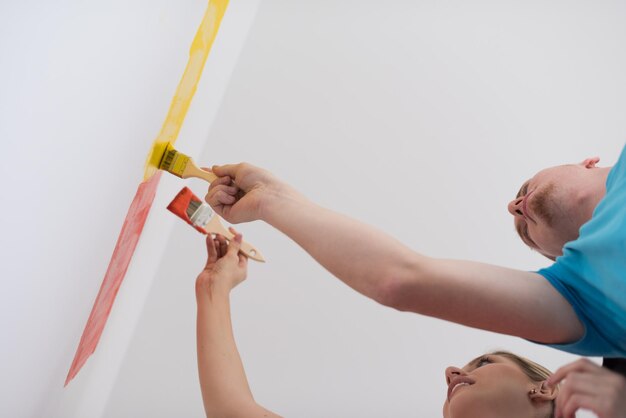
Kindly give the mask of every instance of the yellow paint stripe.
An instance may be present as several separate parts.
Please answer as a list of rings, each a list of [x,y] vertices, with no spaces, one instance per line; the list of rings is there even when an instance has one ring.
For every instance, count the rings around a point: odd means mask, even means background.
[[[111,309],[132,257],[155,195],[160,176],[152,176],[158,171],[158,165],[168,142],[173,144],[176,140],[199,81],[207,58],[228,4],[228,0],[210,0],[207,9],[191,46],[189,59],[184,73],[179,83],[160,133],[154,143],[146,165],[144,180],[139,187],[128,212],[99,292],[86,325],[66,380],[65,385],[75,377],[89,357],[95,350],[107,321]]]
[[[190,50],[188,63],[174,95],[166,118],[159,134],[154,142],[146,163],[144,175],[144,181],[152,177],[157,170],[161,158],[168,142],[173,144],[176,140],[185,118],[187,111],[195,93],[208,56],[216,36],[228,4],[229,0],[210,0],[206,11],[194,38]]]

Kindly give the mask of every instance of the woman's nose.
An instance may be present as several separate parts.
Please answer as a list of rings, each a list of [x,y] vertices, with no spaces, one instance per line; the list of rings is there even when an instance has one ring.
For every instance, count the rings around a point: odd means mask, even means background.
[[[466,374],[460,369],[456,367],[452,366],[446,368],[445,373],[446,379],[446,383],[449,385],[452,379],[457,376],[464,374]]]
[[[519,197],[509,202],[508,207],[508,211],[515,217],[523,217],[522,207],[523,197]]]

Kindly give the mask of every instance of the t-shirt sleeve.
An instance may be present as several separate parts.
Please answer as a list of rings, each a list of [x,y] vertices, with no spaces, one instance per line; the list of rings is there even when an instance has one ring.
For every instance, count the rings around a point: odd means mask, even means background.
[[[597,324],[589,318],[585,311],[584,302],[575,290],[559,279],[566,273],[563,268],[559,264],[557,258],[557,262],[551,266],[540,270],[537,273],[541,275],[570,303],[582,324],[584,328],[584,335],[577,341],[561,344],[545,344],[532,341],[538,344],[545,345],[556,349],[574,354],[586,356],[619,356],[620,354],[602,335],[597,328]]]

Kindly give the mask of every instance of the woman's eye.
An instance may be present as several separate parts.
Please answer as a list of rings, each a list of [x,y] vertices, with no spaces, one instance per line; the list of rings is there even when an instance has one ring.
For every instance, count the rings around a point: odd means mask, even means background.
[[[487,364],[491,364],[493,362],[490,359],[485,357],[480,359],[477,364],[477,368],[480,367],[481,367]]]

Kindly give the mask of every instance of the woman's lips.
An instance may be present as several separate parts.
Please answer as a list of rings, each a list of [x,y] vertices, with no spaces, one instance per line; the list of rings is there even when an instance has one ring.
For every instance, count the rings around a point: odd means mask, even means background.
[[[447,397],[449,402],[452,396],[459,387],[465,386],[469,386],[475,383],[473,379],[467,376],[459,376],[451,380],[448,386],[448,390]]]

